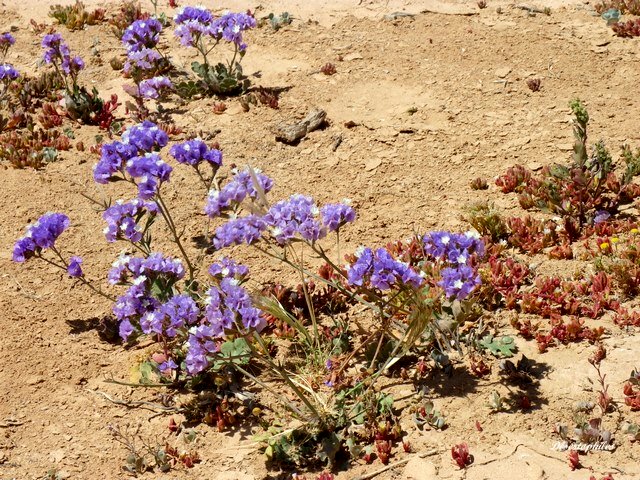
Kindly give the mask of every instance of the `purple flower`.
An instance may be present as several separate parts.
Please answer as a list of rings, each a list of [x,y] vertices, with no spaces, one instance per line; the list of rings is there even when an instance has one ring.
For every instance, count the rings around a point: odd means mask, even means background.
[[[203,371],[208,368],[210,361],[207,355],[215,353],[219,350],[219,344],[214,338],[213,332],[211,327],[207,325],[201,325],[191,329],[187,341],[188,350],[185,360],[187,371],[190,375],[195,375]]]
[[[151,99],[157,99],[164,96],[174,88],[170,79],[164,76],[158,76],[153,78],[141,81],[139,87],[139,95],[144,98]]]
[[[0,35],[0,50],[7,48],[15,43],[15,39],[10,33],[6,32]]]
[[[345,203],[333,204],[328,204],[322,207],[321,212],[324,226],[330,231],[337,231],[345,224],[354,222],[356,217],[356,212],[346,201]]]
[[[249,269],[244,265],[239,264],[232,260],[224,256],[220,261],[214,263],[210,266],[208,271],[211,276],[221,279],[228,277],[237,279],[241,281],[249,275]]]
[[[125,283],[132,279],[132,284],[139,286],[151,285],[155,279],[161,277],[168,282],[172,283],[183,278],[185,273],[184,267],[179,259],[174,259],[170,257],[165,257],[159,253],[152,253],[147,258],[133,257],[122,255],[113,263],[108,275],[109,284]]]
[[[443,288],[447,297],[454,297],[460,300],[466,299],[476,286],[481,285],[481,280],[479,276],[472,267],[463,265],[456,268],[446,268],[441,271],[441,280],[438,284]]]
[[[101,157],[99,162],[94,166],[93,173],[94,179],[97,183],[104,184],[108,183],[116,172],[122,172],[124,166],[128,160],[138,155],[138,149],[136,146],[118,141],[111,142],[113,143],[103,145],[101,149]]]
[[[135,199],[124,204],[120,199],[103,213],[103,218],[107,222],[107,226],[104,230],[105,236],[108,242],[114,242],[119,239],[126,239],[135,242],[139,242],[142,238],[142,231],[138,224],[146,212],[153,218],[158,211],[158,205],[154,202],[146,202],[139,199]]]
[[[72,58],[68,55],[63,58],[61,65],[62,70],[66,75],[70,75],[73,77],[77,76],[78,72],[84,69],[85,64],[81,57],[77,56]]]
[[[70,56],[70,51],[68,47],[64,42],[61,35],[56,33],[45,35],[41,43],[42,47],[46,49],[43,58],[45,63],[50,64],[59,61],[61,62],[64,58]]]
[[[291,241],[296,235],[300,235],[304,240],[315,241],[326,236],[326,229],[322,227],[316,219],[319,213],[319,210],[312,198],[297,194],[291,196],[289,200],[279,202],[273,205],[263,219],[271,229],[270,231],[272,235],[279,244],[283,245]]]
[[[178,366],[173,359],[172,360],[171,358],[166,361],[160,364],[159,364],[158,368],[160,372],[165,373],[172,371],[178,368]]]
[[[20,76],[19,72],[10,64],[4,63],[6,64],[0,64],[0,81],[7,83],[9,81],[14,80]]]
[[[211,26],[211,33],[217,40],[224,39],[225,41],[234,43],[243,52],[248,46],[243,43],[242,32],[248,29],[256,27],[256,20],[251,16],[244,13],[227,13],[215,20]]]
[[[128,51],[127,60],[125,63],[124,70],[126,73],[130,73],[133,68],[144,70],[152,70],[156,68],[156,64],[162,57],[159,52],[153,49],[143,48],[144,49]]]
[[[122,141],[127,144],[133,145],[137,148],[139,153],[148,152],[159,149],[167,145],[168,141],[168,134],[151,121],[146,120],[140,124],[135,125],[126,130],[122,136]]]
[[[121,338],[125,341],[126,341],[135,330],[132,324],[129,319],[124,319],[126,320],[121,321],[119,325],[119,334]]]
[[[213,239],[213,244],[216,250],[236,244],[240,244],[244,243],[248,245],[253,243],[260,239],[262,232],[268,227],[262,217],[255,215],[248,216],[239,218],[229,221],[218,228]]]
[[[175,34],[180,40],[182,46],[195,46],[198,42],[202,35],[209,35],[211,32],[211,25],[213,21],[213,14],[208,10],[203,7],[186,6],[182,8],[174,18],[176,25]]]
[[[236,172],[232,181],[227,184],[220,190],[210,190],[205,208],[205,213],[211,217],[216,217],[228,210],[232,210],[242,202],[247,196],[252,199],[256,199],[259,195],[249,170]],[[255,177],[259,186],[263,193],[267,193],[273,188],[273,181],[258,170],[254,170]]]
[[[213,166],[218,167],[222,165],[222,151],[215,149],[210,149],[202,139],[193,139],[171,146],[170,153],[179,163],[186,164],[196,167],[204,160]]]
[[[424,249],[425,253],[439,260],[447,261],[454,264],[465,263],[470,256],[475,253],[480,256],[484,255],[484,245],[477,234],[470,232],[462,234],[454,233],[443,231],[435,231],[426,234],[423,238]]]
[[[143,20],[135,20],[125,31],[121,40],[129,52],[134,51],[139,51],[146,48],[152,49],[156,46],[159,40],[162,29],[162,25],[158,20],[151,18]]]
[[[173,338],[178,334],[177,330],[187,326],[194,325],[197,321],[200,315],[200,310],[194,300],[188,295],[183,294],[173,296],[169,301],[162,306],[162,310],[168,322],[164,327],[164,331],[158,333],[163,333],[168,337]]]
[[[13,251],[13,260],[17,262],[23,262],[42,250],[53,247],[57,239],[68,227],[70,223],[69,219],[66,215],[59,213],[47,213],[39,218],[35,223],[27,227],[27,233],[15,243]]]
[[[374,252],[369,248],[365,248],[356,253],[357,259],[350,267],[347,273],[349,283],[352,285],[361,286],[365,283],[369,282],[373,287],[382,290],[387,290],[392,286],[398,284],[408,285],[414,288],[419,288],[423,282],[423,278],[407,264],[394,259],[386,249],[380,248]]]
[[[599,224],[604,222],[611,217],[610,213],[604,210],[597,210],[594,219],[594,224]]]
[[[82,258],[78,256],[71,256],[67,270],[69,276],[76,278],[82,277],[84,275],[81,266],[83,262]]]
[[[129,175],[134,178],[139,178],[138,184],[138,190],[139,198],[143,200],[147,200],[153,197],[157,193],[162,182],[168,182],[172,171],[172,167],[162,160],[160,156],[156,153],[148,153],[143,156],[134,157],[127,161],[126,170]]]

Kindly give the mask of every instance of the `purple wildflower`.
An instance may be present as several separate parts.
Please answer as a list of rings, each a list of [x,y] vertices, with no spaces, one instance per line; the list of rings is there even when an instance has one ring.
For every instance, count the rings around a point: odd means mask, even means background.
[[[83,262],[82,258],[78,256],[72,256],[68,265],[67,270],[69,276],[76,278],[82,277],[84,275],[81,266]]]
[[[7,48],[15,43],[15,39],[10,33],[6,32],[1,34],[0,35],[0,50]]]
[[[209,148],[203,140],[199,139],[193,139],[171,146],[170,153],[179,163],[186,164],[196,167],[204,160],[213,166],[218,167],[222,165],[222,153],[220,150]]]
[[[159,40],[162,29],[162,25],[158,20],[151,18],[143,20],[135,20],[125,31],[121,40],[129,52],[134,51],[139,51],[146,48],[151,49],[155,47]]]
[[[23,262],[44,249],[54,247],[55,242],[60,235],[67,229],[70,223],[69,219],[66,215],[59,213],[47,213],[39,218],[35,223],[27,227],[27,233],[15,243],[13,251],[13,260],[17,262]]]
[[[192,47],[196,46],[203,35],[209,35],[211,32],[211,25],[214,18],[212,13],[203,7],[186,6],[182,8],[174,18],[176,24],[175,35],[179,38],[182,45]]]
[[[119,200],[113,205],[108,208],[103,214],[103,218],[107,222],[107,226],[104,230],[105,236],[108,242],[115,242],[116,240],[124,238],[133,242],[139,242],[142,238],[142,232],[138,223],[147,212],[153,217],[158,211],[158,205],[154,202],[146,202],[139,199],[135,199],[125,203]]]
[[[354,222],[356,217],[356,211],[345,201],[344,203],[334,204],[328,204],[322,207],[321,212],[324,226],[330,231],[337,231],[345,224]]]
[[[228,277],[237,279],[241,281],[248,276],[249,270],[245,265],[239,264],[232,260],[224,256],[222,259],[214,263],[210,266],[208,271],[211,276],[221,279]]]
[[[159,52],[153,49],[143,48],[144,49],[130,51],[127,55],[127,60],[125,63],[124,70],[126,73],[130,73],[132,69],[136,68],[142,70],[152,70],[156,68],[156,64],[162,57]]]
[[[178,368],[178,366],[173,359],[169,358],[168,360],[160,364],[159,363],[158,369],[160,372],[165,373],[170,372]]]
[[[423,282],[423,278],[407,264],[394,259],[386,249],[380,248],[374,252],[369,248],[365,248],[356,253],[357,259],[349,268],[348,272],[348,280],[351,285],[361,286],[368,281],[375,288],[385,290],[396,284],[410,285],[414,288],[419,288]]]
[[[456,268],[446,268],[441,271],[441,280],[438,284],[443,288],[447,297],[454,297],[460,300],[465,299],[481,282],[480,277],[473,268],[465,265],[462,265]]]
[[[164,327],[162,333],[171,338],[177,335],[177,330],[187,326],[194,325],[197,321],[200,315],[200,310],[194,300],[188,295],[182,294],[173,296],[169,301],[162,306],[162,310],[168,322]]]
[[[168,182],[172,171],[172,167],[162,160],[160,156],[156,153],[148,153],[143,156],[134,157],[126,162],[126,171],[134,178],[139,178],[138,184],[138,194],[140,199],[147,200],[153,197],[158,191],[162,182]]]
[[[70,56],[70,51],[68,47],[64,42],[61,35],[57,33],[45,35],[41,43],[42,47],[46,49],[43,58],[45,63],[50,64],[59,61],[61,62],[64,58]]]
[[[249,15],[244,13],[233,13],[229,12],[216,19],[211,26],[211,34],[218,40],[223,39],[228,42],[233,43],[242,51],[246,50],[247,46],[243,41],[242,34],[243,31],[256,27],[256,19]]]
[[[248,216],[235,219],[229,221],[218,228],[213,239],[213,244],[216,250],[236,244],[240,244],[244,243],[248,245],[253,243],[259,240],[263,231],[268,227],[262,217],[255,215]]]
[[[10,64],[4,63],[6,64],[0,64],[0,81],[7,83],[12,80],[14,80],[20,76],[19,72]]]
[[[279,244],[283,245],[289,242],[298,234],[304,239],[310,241],[315,241],[326,236],[326,229],[322,227],[316,219],[319,213],[319,210],[312,198],[297,194],[291,196],[289,200],[281,201],[273,205],[263,219],[271,229],[271,233],[275,239]]]
[[[122,141],[127,144],[133,145],[138,149],[139,153],[148,152],[159,149],[167,145],[168,141],[168,136],[166,132],[158,127],[155,123],[146,120],[140,124],[135,125],[126,130],[122,136]]]
[[[463,263],[474,253],[481,256],[484,254],[484,244],[478,237],[478,235],[471,232],[460,234],[443,231],[437,231],[426,234],[423,238],[424,250],[426,254],[431,256],[439,260],[444,260],[454,264]]]
[[[594,219],[594,224],[599,224],[604,222],[611,217],[610,213],[604,210],[597,210]]]
[[[158,76],[153,78],[141,81],[139,87],[139,95],[144,98],[151,99],[157,99],[164,96],[169,92],[173,90],[173,84],[169,78],[164,76]]]
[[[99,162],[93,167],[93,175],[96,183],[105,184],[109,182],[115,173],[122,172],[127,161],[138,154],[138,150],[136,146],[118,141],[111,142],[113,143],[103,145],[101,149],[101,157]]]
[[[248,197],[255,200],[259,195],[252,176],[248,170],[236,172],[232,181],[227,184],[220,190],[210,190],[205,208],[205,213],[211,217],[216,217],[228,210],[232,210]],[[255,177],[259,186],[263,193],[267,193],[273,188],[273,181],[258,170],[254,170]]]

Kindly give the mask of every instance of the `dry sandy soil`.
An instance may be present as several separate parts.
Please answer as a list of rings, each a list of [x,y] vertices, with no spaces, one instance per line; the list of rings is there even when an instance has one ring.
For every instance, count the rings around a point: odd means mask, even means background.
[[[544,165],[567,159],[573,143],[567,102],[578,95],[592,116],[591,139],[605,138],[614,151],[624,142],[640,146],[638,87],[640,83],[639,41],[616,38],[587,3],[576,1],[535,2],[536,7],[551,6],[551,15],[531,15],[510,2],[488,0],[489,7],[480,11],[474,1],[402,1],[352,0],[306,1],[263,1],[257,15],[286,11],[296,17],[292,25],[277,32],[264,28],[251,33],[244,68],[257,85],[287,88],[276,111],[260,105],[246,113],[231,99],[224,115],[212,115],[212,99],[194,102],[173,117],[184,130],[214,133],[229,162],[258,166],[277,181],[274,199],[298,192],[314,195],[321,202],[349,197],[357,207],[360,220],[347,231],[346,250],[362,243],[379,246],[390,240],[436,228],[467,229],[461,214],[478,197],[492,200],[509,213],[521,212],[512,198],[499,194],[495,186],[479,194],[468,187],[476,176],[491,179],[513,164]],[[11,262],[11,246],[27,224],[46,211],[66,211],[74,224],[59,242],[66,251],[83,255],[89,275],[101,279],[119,249],[103,242],[101,217],[80,194],[104,195],[90,180],[95,154],[71,150],[41,171],[15,170],[1,164],[0,217],[0,479],[37,479],[56,468],[60,478],[123,478],[124,448],[112,440],[106,425],[141,422],[143,434],[152,439],[166,433],[167,417],[114,404],[97,392],[123,400],[154,400],[154,393],[105,383],[104,378],[128,380],[130,368],[145,352],[103,342],[87,324],[110,313],[110,305],[67,280],[56,271],[37,264],[17,265]],[[402,421],[415,452],[438,452],[426,458],[397,452],[391,462],[411,458],[408,464],[391,469],[374,478],[583,479],[611,472],[616,480],[640,478],[640,447],[619,435],[615,452],[594,452],[581,456],[582,469],[570,472],[564,452],[553,451],[555,422],[570,422],[573,403],[595,398],[585,379],[594,375],[586,359],[594,347],[584,343],[537,354],[536,346],[518,338],[519,350],[547,367],[539,387],[539,405],[528,414],[491,414],[485,405],[492,390],[508,393],[493,377],[486,380],[454,379],[432,397],[451,425],[444,432],[419,432],[408,417]],[[198,429],[198,451],[203,460],[194,469],[145,474],[143,478],[255,479],[276,478],[280,472],[268,470],[249,430],[220,433],[203,424]],[[88,61],[80,82],[96,85],[104,97],[113,92],[124,98],[121,75],[109,67],[109,59],[124,52],[106,26],[95,26],[72,35],[62,27],[58,29]],[[45,22],[50,1],[5,0],[0,11],[0,32],[16,26],[16,42],[7,59],[24,72],[37,73],[40,39],[27,25],[31,18]],[[622,406],[622,384],[638,360],[639,336],[621,331],[605,318],[607,358],[603,363],[614,399]],[[301,117],[314,106],[327,110],[330,126],[312,133],[295,147],[277,143],[271,129],[279,122]],[[169,201],[178,202],[177,217],[196,232],[202,200],[200,194],[185,198],[177,192],[197,188],[196,180],[177,168],[169,188]],[[272,279],[279,268],[240,247],[232,253],[260,271],[256,281]],[[468,441],[476,462],[464,472],[451,464],[450,446]],[[339,472],[337,479],[349,479],[378,470],[382,465],[355,463],[349,471]],[[191,54],[164,35],[176,65],[189,64]],[[256,1],[200,2],[212,8],[255,8]],[[614,431],[621,416],[639,423],[640,415],[623,408],[605,421]],[[76,136],[91,145],[98,128],[80,127]],[[535,93],[527,89],[526,78],[540,77],[543,89]],[[318,69],[329,61],[337,65],[337,74],[325,77]],[[411,397],[411,385],[398,385],[391,390],[398,397]],[[400,10],[416,15],[387,21],[383,16]]]

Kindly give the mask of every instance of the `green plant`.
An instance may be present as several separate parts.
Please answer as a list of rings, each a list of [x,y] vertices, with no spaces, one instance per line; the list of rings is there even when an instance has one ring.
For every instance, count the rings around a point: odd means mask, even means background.
[[[96,25],[103,22],[105,18],[105,9],[96,9],[91,12],[87,11],[85,6],[82,1],[76,0],[75,4],[64,6],[58,4],[50,6],[49,16],[55,19],[57,23],[63,25],[68,29],[72,31],[77,30],[82,30],[87,25]]]

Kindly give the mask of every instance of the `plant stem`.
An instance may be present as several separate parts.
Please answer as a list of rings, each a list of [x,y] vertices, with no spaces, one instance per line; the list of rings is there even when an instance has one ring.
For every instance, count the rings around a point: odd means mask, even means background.
[[[189,270],[189,286],[193,283],[195,275],[195,270],[183,246],[168,208],[158,190],[156,197],[160,206],[160,211],[171,232],[174,241],[180,250]]]

